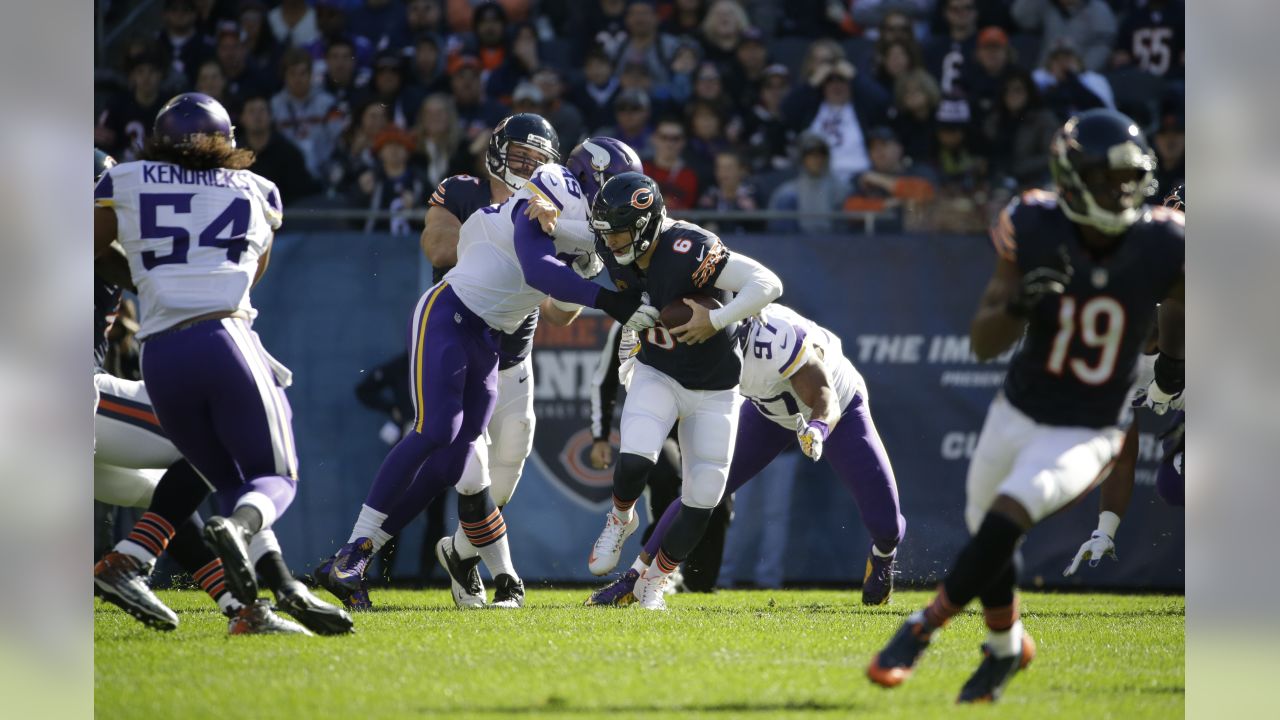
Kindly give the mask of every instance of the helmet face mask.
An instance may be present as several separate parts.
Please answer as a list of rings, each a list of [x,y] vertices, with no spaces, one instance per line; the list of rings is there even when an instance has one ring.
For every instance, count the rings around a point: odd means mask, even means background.
[[[1122,234],[1142,216],[1144,200],[1154,192],[1155,159],[1145,139],[1134,123],[1124,115],[1111,110],[1093,110],[1072,118],[1055,135],[1050,151],[1050,168],[1057,187],[1063,211],[1074,222],[1092,227],[1106,235]]]
[[[520,113],[506,118],[495,127],[489,142],[486,157],[487,169],[492,176],[502,182],[514,192],[522,188],[539,166],[547,163],[559,161],[558,137],[553,127],[541,116],[530,113]]]
[[[665,203],[655,182],[641,173],[627,172],[615,176],[604,183],[592,206],[591,227],[600,234],[615,261],[622,265],[629,265],[651,248],[665,221]]]

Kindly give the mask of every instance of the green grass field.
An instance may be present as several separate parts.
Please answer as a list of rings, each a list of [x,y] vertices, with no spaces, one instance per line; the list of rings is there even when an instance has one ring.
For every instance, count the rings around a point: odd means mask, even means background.
[[[939,635],[910,683],[891,691],[872,686],[863,676],[865,664],[908,612],[926,602],[928,594],[899,592],[891,606],[867,609],[858,605],[855,591],[737,591],[673,597],[666,614],[580,606],[588,591],[530,588],[528,606],[520,611],[455,611],[446,590],[374,592],[377,610],[357,616],[357,635],[342,637],[226,637],[226,623],[203,593],[167,590],[159,595],[181,615],[181,627],[173,633],[152,632],[111,605],[95,600],[95,702],[97,718],[351,718],[440,717],[475,718],[526,715],[541,717],[778,717],[939,718],[961,716],[992,718],[1169,718],[1184,715],[1184,597],[1026,593],[1023,597],[1024,621],[1040,647],[1036,662],[1014,679],[1003,701],[995,707],[955,708],[954,697],[979,660],[978,647],[985,632],[979,613],[963,614]]]

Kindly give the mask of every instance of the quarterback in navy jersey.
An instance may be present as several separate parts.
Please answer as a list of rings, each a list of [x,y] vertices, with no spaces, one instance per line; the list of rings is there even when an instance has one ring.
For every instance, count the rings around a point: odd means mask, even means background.
[[[1183,391],[1184,216],[1179,210],[1143,205],[1154,189],[1155,157],[1134,121],[1115,111],[1099,109],[1072,116],[1054,137],[1049,158],[1057,193],[1033,191],[1010,203],[991,232],[999,258],[971,326],[971,348],[980,359],[991,359],[1018,341],[1004,387],[992,403],[968,469],[966,519],[972,538],[961,551],[933,602],[910,616],[867,668],[869,679],[889,688],[905,682],[935,633],[975,598],[981,599],[989,631],[981,664],[959,692],[960,703],[998,700],[1011,677],[1033,659],[1036,647],[1020,623],[1016,590],[1018,544],[1031,527],[1088,492],[1109,472],[1119,453],[1128,415],[1127,402],[1139,355],[1159,304],[1159,351],[1147,396],[1165,405]]]
[[[615,175],[601,189],[592,207],[592,226],[601,234],[606,264],[616,284],[631,291],[643,290],[648,303],[659,308],[683,298],[693,313],[689,322],[676,328],[652,327],[640,333],[639,353],[621,420],[621,446],[613,486],[613,507],[588,559],[589,571],[598,576],[615,568],[624,542],[640,522],[633,509],[668,434],[676,423],[685,468],[680,511],[654,558],[637,579],[634,592],[639,607],[664,610],[663,591],[668,577],[698,542],[726,486],[742,398],[737,388],[742,370],[742,348],[737,333],[740,323],[780,296],[783,288],[776,275],[749,257],[730,252],[717,236],[693,224],[667,219],[661,191],[652,179],[638,172]],[[691,294],[710,295],[724,304],[712,311],[685,297]]]

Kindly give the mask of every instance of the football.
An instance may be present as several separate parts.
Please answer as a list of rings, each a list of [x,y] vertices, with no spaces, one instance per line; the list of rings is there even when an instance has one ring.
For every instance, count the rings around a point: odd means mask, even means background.
[[[685,298],[691,299],[710,310],[723,307],[719,301],[707,295],[696,293],[692,293],[676,299],[662,308],[660,315],[660,324],[668,329],[676,328],[688,322],[692,316],[692,309],[683,302]]]

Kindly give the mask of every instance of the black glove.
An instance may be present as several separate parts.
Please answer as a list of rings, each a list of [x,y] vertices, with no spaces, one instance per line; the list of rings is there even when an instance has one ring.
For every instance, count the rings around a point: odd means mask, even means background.
[[[1026,317],[1045,296],[1063,294],[1070,283],[1074,272],[1066,247],[1060,247],[1059,255],[1060,263],[1058,267],[1043,266],[1032,269],[1023,276],[1018,292],[1008,301],[1007,308],[1008,312],[1017,317]]]

